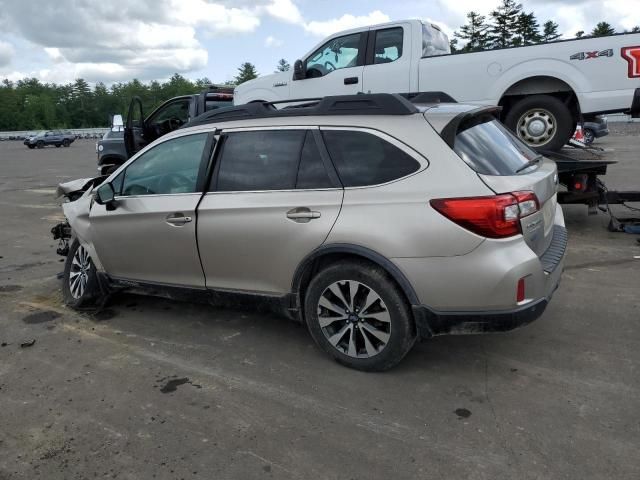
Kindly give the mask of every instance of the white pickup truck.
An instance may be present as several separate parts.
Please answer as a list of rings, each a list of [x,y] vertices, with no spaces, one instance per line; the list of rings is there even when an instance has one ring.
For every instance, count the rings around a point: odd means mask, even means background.
[[[563,146],[572,135],[578,122],[591,119],[598,114],[620,112],[630,113],[635,117],[640,116],[640,34],[620,34],[603,37],[568,40],[528,46],[451,55],[448,38],[434,25],[416,20],[405,20],[340,32],[325,39],[294,65],[293,71],[264,76],[242,84],[234,90],[234,104],[240,104],[258,101],[269,102],[347,94],[384,92],[399,93],[442,92],[459,102],[498,105],[503,107],[501,120],[527,143],[538,150],[555,150]]]

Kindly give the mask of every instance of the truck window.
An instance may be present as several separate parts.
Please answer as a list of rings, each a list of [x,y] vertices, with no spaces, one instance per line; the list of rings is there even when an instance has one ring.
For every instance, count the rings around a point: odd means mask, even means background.
[[[451,52],[449,43],[447,37],[436,27],[430,24],[422,23],[422,30],[423,37],[422,42],[422,58],[426,57],[450,54]]]
[[[361,38],[362,34],[356,33],[332,39],[326,43],[312,54],[306,61],[306,74],[307,78],[312,78],[321,77],[329,73],[334,70],[358,66],[361,46]]]
[[[390,63],[396,60],[402,56],[403,48],[403,27],[395,27],[376,31],[375,36],[375,43],[374,64]]]
[[[469,123],[463,123],[456,136],[453,150],[474,170],[480,174],[501,176],[515,175],[519,169],[539,155],[521,141],[491,115],[486,115],[472,119]]]

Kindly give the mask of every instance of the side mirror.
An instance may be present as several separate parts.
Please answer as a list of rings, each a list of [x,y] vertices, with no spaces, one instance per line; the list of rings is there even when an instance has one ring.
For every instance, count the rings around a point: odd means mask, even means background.
[[[122,131],[124,124],[122,115],[118,114],[114,115],[113,114],[112,123],[112,131]]]
[[[305,78],[306,76],[304,70],[304,65],[302,61],[297,59],[294,63],[294,69],[293,80],[301,80]]]
[[[115,192],[111,183],[105,183],[99,187],[96,192],[95,199],[96,203],[101,205],[114,206],[115,198]]]

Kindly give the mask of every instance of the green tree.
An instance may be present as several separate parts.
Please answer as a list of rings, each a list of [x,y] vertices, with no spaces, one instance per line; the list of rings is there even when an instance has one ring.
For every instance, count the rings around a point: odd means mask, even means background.
[[[476,12],[472,11],[467,14],[467,23],[459,28],[461,29],[453,34],[456,38],[466,42],[462,50],[466,52],[487,49],[487,31],[490,27],[486,23],[486,18]]]
[[[236,85],[239,85],[249,80],[257,78],[258,74],[254,65],[248,62],[244,62],[238,69],[238,73],[234,80]]]
[[[583,37],[585,32],[582,30],[578,30],[580,31],[576,32],[575,37],[577,38],[581,38]]]
[[[290,70],[290,64],[284,58],[279,60],[276,68],[277,68],[276,72],[285,72]]]
[[[542,37],[539,30],[540,26],[533,12],[527,13],[523,12],[518,16],[518,20],[516,32],[516,38],[521,39],[521,44],[528,45],[539,43],[542,39]]]
[[[460,51],[458,48],[458,39],[454,38],[449,41],[450,45],[450,49],[451,53],[456,53]]]
[[[488,42],[492,48],[502,48],[512,46],[514,36],[517,30],[519,16],[522,11],[522,5],[517,3],[513,0],[502,0],[502,3],[496,9],[491,12],[491,18],[492,22],[488,31]]]
[[[631,30],[632,33],[640,33],[640,26],[634,26]]]
[[[551,20],[549,20],[543,24],[543,29],[542,40],[545,42],[549,42],[558,39],[562,34],[558,33],[559,25]]]
[[[597,37],[611,35],[615,33],[615,29],[608,23],[604,21],[600,21],[596,26],[591,33],[592,36]]]

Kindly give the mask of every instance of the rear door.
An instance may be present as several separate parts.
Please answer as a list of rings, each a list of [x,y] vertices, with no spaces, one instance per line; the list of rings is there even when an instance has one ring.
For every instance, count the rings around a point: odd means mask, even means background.
[[[215,170],[208,193],[204,197],[198,209],[198,241],[207,287],[214,289],[239,290],[281,295],[290,292],[293,276],[297,267],[306,256],[325,241],[339,213],[343,196],[343,190],[318,138],[318,128],[280,127],[276,129],[236,129],[223,132]]]
[[[363,73],[363,93],[406,93],[410,92],[411,63],[412,59],[411,24],[408,23],[396,26],[370,30],[367,49],[366,62]]]
[[[196,208],[201,196],[205,173],[214,136],[206,133],[196,133],[173,138],[159,144],[141,154],[111,182],[116,193],[116,209],[94,203],[90,213],[93,241],[102,264],[109,275],[117,278],[142,282],[204,288],[204,279],[196,243]]]
[[[555,162],[545,159],[525,145],[491,115],[485,114],[473,118],[462,124],[456,136],[454,150],[469,166],[475,170],[486,185],[498,194],[520,191],[533,191],[539,201],[539,209],[536,213],[522,218],[521,223],[524,238],[531,249],[540,256],[548,249],[553,237],[553,228],[556,223],[558,174]]]

